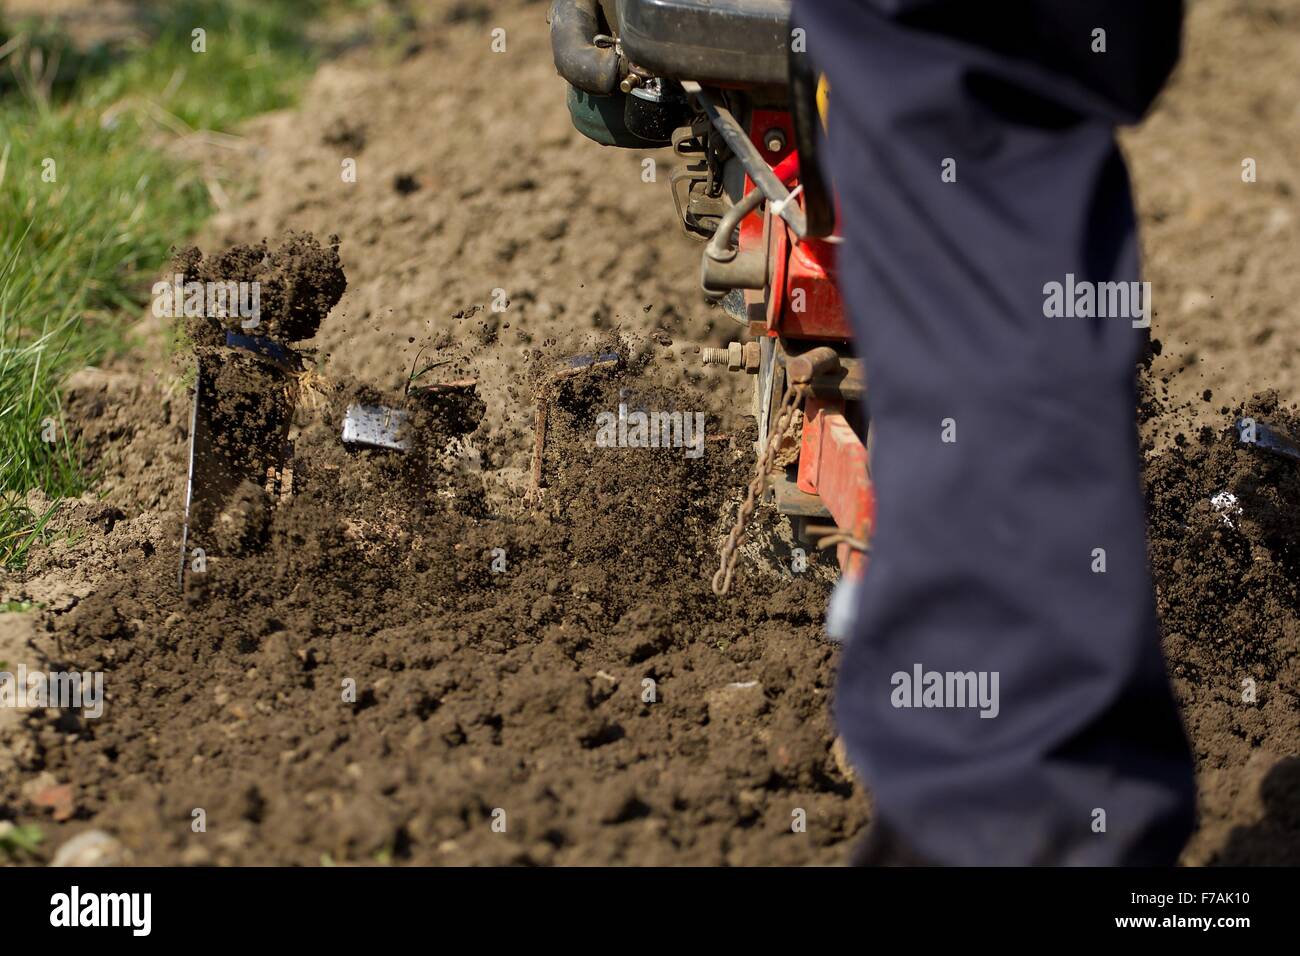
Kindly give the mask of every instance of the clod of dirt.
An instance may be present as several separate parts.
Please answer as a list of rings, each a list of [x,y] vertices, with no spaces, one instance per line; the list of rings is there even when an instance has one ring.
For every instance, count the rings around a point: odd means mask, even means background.
[[[338,302],[346,288],[346,279],[338,252],[340,239],[331,235],[328,246],[322,246],[313,235],[289,231],[273,250],[264,239],[260,244],[238,245],[207,259],[194,246],[179,253],[172,262],[173,272],[182,275],[184,283],[258,283],[260,325],[242,329],[239,315],[188,317],[185,326],[192,342],[199,345],[220,345],[226,328],[283,342],[296,342],[314,337],[327,314]]]
[[[324,144],[341,148],[354,157],[364,149],[367,139],[365,126],[358,123],[347,117],[336,117],[330,121],[321,134],[321,140]]]

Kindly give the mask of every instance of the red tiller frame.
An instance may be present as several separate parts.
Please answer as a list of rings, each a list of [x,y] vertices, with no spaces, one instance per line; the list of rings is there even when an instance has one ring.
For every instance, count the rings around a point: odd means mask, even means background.
[[[768,211],[749,215],[740,225],[740,246],[743,251],[768,242],[769,279],[766,294],[766,323],[750,325],[757,332],[795,346],[799,341],[849,343],[851,331],[835,279],[835,244],[817,239],[797,240],[784,221]],[[860,542],[868,541],[876,514],[866,446],[845,415],[845,403],[842,397],[824,398],[809,396],[805,401],[797,480],[799,490],[819,497],[839,528]],[[768,151],[764,135],[780,129],[787,145],[794,140],[788,112],[755,110],[751,118],[749,134],[783,183],[793,186],[798,182],[799,156],[792,148]],[[837,557],[844,575],[859,578],[866,567],[866,553],[845,541],[837,545]],[[755,186],[746,180],[746,193]]]
[[[848,532],[860,543],[869,539],[875,516],[874,492],[870,479],[867,449],[846,418],[843,399],[822,400],[811,396],[805,402],[797,482],[799,489],[807,493],[818,495],[841,529]],[[837,555],[843,574],[852,577],[859,577],[865,568],[865,554],[845,541],[837,545]]]

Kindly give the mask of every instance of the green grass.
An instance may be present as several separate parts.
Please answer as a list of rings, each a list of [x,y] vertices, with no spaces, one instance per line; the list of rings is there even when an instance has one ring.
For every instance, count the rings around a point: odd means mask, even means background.
[[[28,491],[39,488],[53,499],[81,494],[92,480],[81,469],[78,450],[67,438],[58,387],[68,373],[127,345],[124,330],[141,316],[152,283],[173,247],[185,243],[212,209],[209,194],[199,172],[165,151],[165,139],[188,135],[193,130],[227,130],[248,116],[290,104],[314,63],[305,30],[321,7],[312,0],[194,0],[146,7],[145,39],[123,48],[76,52],[66,39],[43,25],[0,26],[0,47],[10,47],[0,71],[0,562],[15,568],[43,537],[57,505],[36,513],[23,504]],[[193,52],[192,30],[205,29],[206,52]]]
[[[35,858],[39,852],[39,845],[44,841],[44,835],[38,826],[16,826],[9,821],[0,821],[0,860],[11,862],[19,862]]]

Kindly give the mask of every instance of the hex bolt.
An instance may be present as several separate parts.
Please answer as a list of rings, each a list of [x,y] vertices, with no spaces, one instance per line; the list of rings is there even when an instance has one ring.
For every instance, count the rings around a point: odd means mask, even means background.
[[[769,152],[778,153],[783,150],[786,144],[786,137],[784,131],[779,128],[772,128],[764,133],[763,140],[765,147]]]
[[[730,371],[740,370],[744,365],[743,350],[740,342],[732,342],[725,348],[713,348],[707,347],[701,350],[702,365],[726,365]]]

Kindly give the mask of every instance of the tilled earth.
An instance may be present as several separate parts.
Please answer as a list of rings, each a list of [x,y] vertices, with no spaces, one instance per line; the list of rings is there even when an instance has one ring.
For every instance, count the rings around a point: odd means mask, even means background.
[[[627,377],[593,373],[592,380],[557,393],[549,491],[525,513],[510,517],[489,510],[463,444],[443,456],[343,450],[337,440],[340,406],[332,388],[316,410],[302,416],[292,498],[275,510],[268,527],[238,511],[204,574],[191,573],[182,599],[171,547],[135,557],[56,622],[61,651],[80,669],[109,672],[109,718],[38,731],[43,771],[76,782],[78,801],[142,860],[237,863],[401,860],[418,863],[783,862],[831,861],[836,846],[861,826],[862,807],[829,751],[826,697],[832,674],[831,650],[818,636],[825,589],[806,580],[747,582],[725,603],[709,592],[706,544],[715,535],[725,495],[742,481],[742,456],[726,444],[692,459],[680,448],[595,450],[574,440],[601,409],[616,408]],[[808,816],[810,833],[794,835],[789,824],[799,808]],[[207,834],[189,832],[194,807],[207,813]]]
[[[1217,430],[1205,425],[1198,434],[1151,460],[1144,474],[1149,510],[1149,536],[1167,659],[1199,763],[1201,825],[1187,855],[1191,861],[1290,864],[1300,861],[1300,610],[1300,472],[1295,461],[1243,446],[1232,423]],[[1296,434],[1300,416],[1278,406],[1276,393],[1257,396],[1236,413],[1277,424]]]
[[[154,321],[141,324],[147,347],[72,381],[67,412],[102,480],[102,497],[65,504],[50,542],[23,573],[0,580],[0,599],[36,602],[31,612],[0,614],[0,661],[106,672],[106,715],[0,711],[0,817],[41,825],[49,835],[43,858],[92,827],[114,835],[110,858],[131,863],[833,863],[869,819],[869,800],[838,759],[828,709],[836,652],[822,637],[823,575],[795,574],[756,537],[732,595],[719,601],[707,583],[751,462],[746,382],[698,369],[698,347],[726,343],[733,327],[695,292],[698,247],[679,235],[667,190],[668,156],[602,150],[571,131],[545,40],[544,4],[430,4],[416,9],[420,27],[401,51],[355,49],[322,69],[300,110],[259,119],[215,172],[236,199],[199,243],[209,254],[264,239],[293,253],[273,263],[255,248],[177,262],[200,278],[219,260],[266,279],[288,261],[290,295],[264,303],[270,322],[291,321],[295,303],[333,308],[309,347],[319,363],[298,390],[296,492],[268,517],[232,513],[224,551],[181,592],[175,582],[189,407],[187,350],[168,359]],[[1300,484],[1294,465],[1239,446],[1230,423],[1243,412],[1300,428],[1267,384],[1295,397],[1295,308],[1297,81],[1261,63],[1300,62],[1300,21],[1261,2],[1200,0],[1191,8],[1187,62],[1148,126],[1126,137],[1143,214],[1160,340],[1142,409],[1152,557],[1170,667],[1198,759],[1202,818],[1186,863],[1300,861],[1300,559],[1296,553]],[[424,383],[476,381],[451,430],[421,418],[416,454],[345,450],[336,439],[344,405],[359,398],[400,404],[413,369]],[[706,412],[711,441],[698,459],[679,449],[595,449],[591,422],[623,401]],[[586,376],[553,391],[545,492],[531,495],[528,480],[535,388],[569,353],[618,351],[623,367]],[[1238,174],[1243,149],[1270,175],[1245,188]],[[347,289],[327,261],[335,234]],[[490,31],[507,29],[507,53],[491,53]],[[643,182],[644,159],[659,163],[657,183]],[[338,171],[355,159],[355,183]]]

